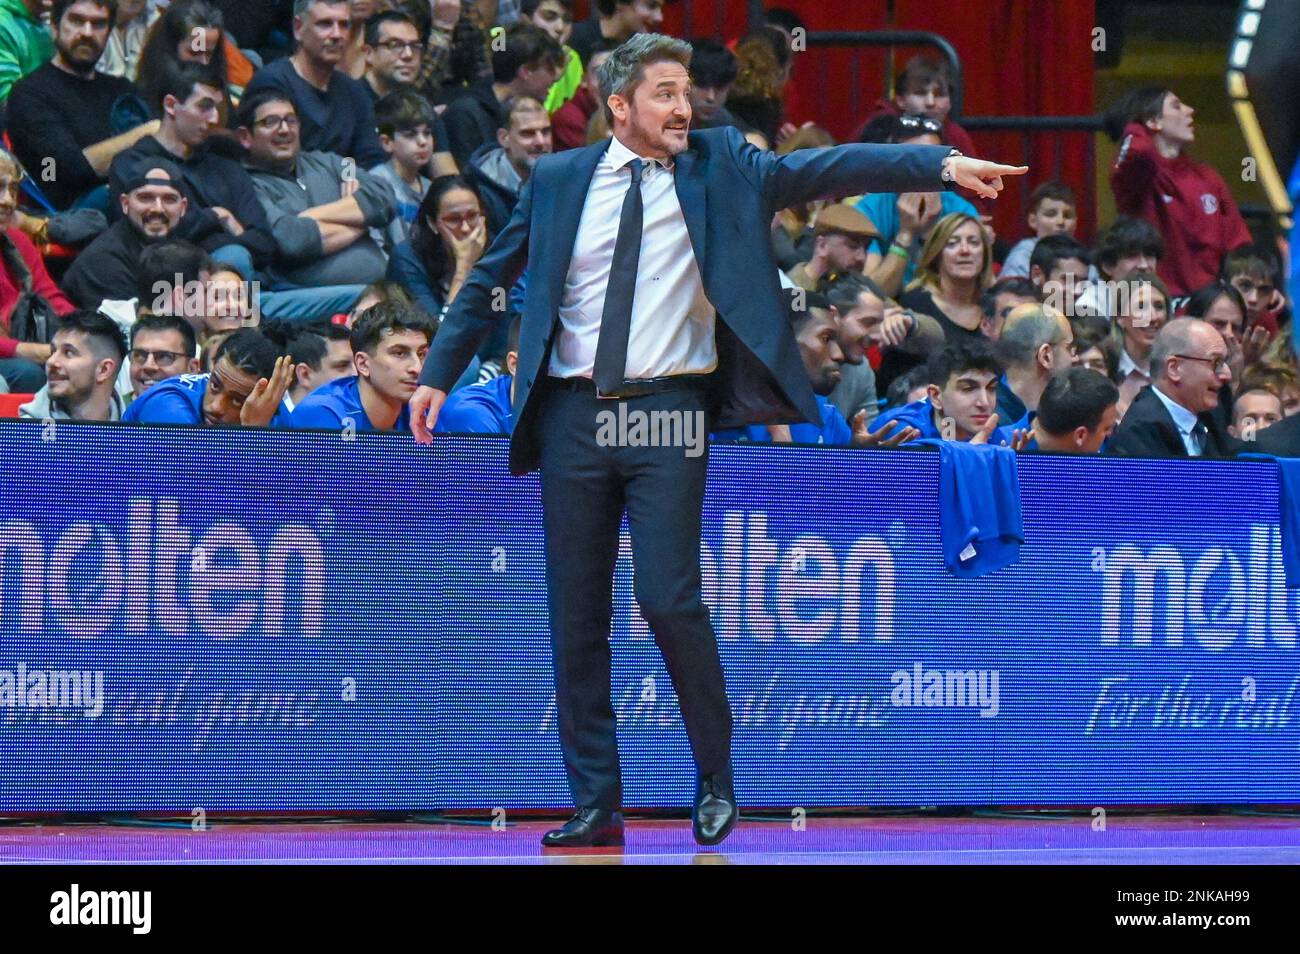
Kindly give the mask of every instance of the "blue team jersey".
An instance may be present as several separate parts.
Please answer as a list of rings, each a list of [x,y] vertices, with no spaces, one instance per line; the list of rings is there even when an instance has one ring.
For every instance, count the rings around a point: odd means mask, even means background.
[[[202,406],[209,374],[191,374],[187,373],[158,381],[132,400],[122,417],[123,422],[133,422],[167,424],[190,424],[197,425],[203,423]]]
[[[934,420],[934,408],[927,397],[920,400],[884,411],[870,423],[869,430],[875,432],[888,422],[897,420],[899,423],[890,434],[895,433],[904,426],[911,426],[920,431],[920,436],[914,440],[940,440],[944,438]],[[1014,428],[1028,428],[1029,416],[1011,426],[1001,426],[995,429],[988,443],[997,447],[1004,442],[1010,447]]]
[[[851,427],[838,409],[823,395],[813,395],[821,411],[822,421],[820,425],[806,422],[788,425],[792,443],[819,444],[845,446],[851,443],[852,435]],[[771,442],[771,436],[765,425],[750,425],[744,428],[731,428],[715,431],[709,436],[714,440],[740,440],[752,442]]]
[[[200,425],[204,423],[202,407],[210,375],[206,373],[192,374],[188,373],[164,379],[153,384],[131,402],[122,418],[123,422]],[[269,425],[274,426],[288,426],[288,409],[282,404]]]
[[[372,431],[376,429],[365,413],[361,400],[358,375],[346,375],[318,387],[297,404],[288,422],[289,426],[296,428],[314,428],[334,430],[343,430],[350,419],[356,431]],[[409,406],[404,405],[391,431],[397,432],[409,429]]]
[[[435,433],[460,433],[509,434],[513,431],[514,417],[510,393],[512,376],[502,374],[485,383],[468,386],[451,393],[440,412],[434,429]]]

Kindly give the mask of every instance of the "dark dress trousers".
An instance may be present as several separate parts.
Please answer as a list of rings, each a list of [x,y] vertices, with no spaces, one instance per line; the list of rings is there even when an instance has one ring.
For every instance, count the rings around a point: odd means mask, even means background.
[[[940,191],[942,162],[949,148],[855,144],[799,151],[783,157],[757,150],[731,127],[691,132],[686,150],[674,158],[674,184],[707,298],[718,313],[715,326],[718,366],[708,387],[688,387],[615,400],[556,386],[546,376],[562,294],[588,189],[608,142],[541,158],[530,177],[510,220],[461,289],[426,357],[420,383],[448,392],[495,324],[506,316],[491,307],[494,289],[511,287],[526,266],[528,274],[521,324],[510,468],[518,476],[540,467],[549,606],[560,740],[574,802],[578,807],[619,808],[622,796],[614,714],[610,699],[610,628],[620,520],[626,513],[633,555],[635,597],[660,647],[677,695],[699,774],[730,774],[731,717],[717,645],[701,592],[699,546],[708,450],[692,458],[679,447],[601,446],[595,416],[603,410],[702,412],[710,428],[821,420],[792,332],[769,237],[773,212],[786,206],[868,192]],[[643,231],[642,248],[656,237]]]

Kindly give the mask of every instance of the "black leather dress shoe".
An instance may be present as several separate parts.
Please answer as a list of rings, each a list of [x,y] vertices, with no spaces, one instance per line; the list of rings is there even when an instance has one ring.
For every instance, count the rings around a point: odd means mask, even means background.
[[[596,808],[580,808],[563,827],[546,832],[541,841],[543,847],[558,848],[576,848],[624,845],[624,824],[621,812]]]
[[[695,840],[702,845],[716,845],[726,838],[739,819],[739,811],[730,779],[720,775],[702,776],[699,781],[692,816],[692,827]]]

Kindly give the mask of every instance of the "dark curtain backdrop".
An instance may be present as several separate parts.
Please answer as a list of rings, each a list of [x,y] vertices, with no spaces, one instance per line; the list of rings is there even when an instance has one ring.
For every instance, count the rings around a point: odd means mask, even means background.
[[[1092,30],[1095,22],[1093,0],[964,0],[960,2],[896,0],[892,25],[886,18],[886,4],[880,0],[784,0],[781,4],[797,11],[812,30],[917,29],[941,34],[952,43],[961,59],[965,75],[964,113],[974,116],[1085,115],[1094,111]],[[879,50],[856,52],[839,49],[811,48],[797,57],[787,109],[793,121],[816,120],[840,140],[853,136],[885,89],[887,54]],[[1089,180],[1087,159],[1093,147],[1091,134],[1036,134],[1026,143],[1020,134],[973,132],[982,157],[1031,165],[1027,183],[1011,186],[993,211],[998,236],[1011,242],[1025,235],[1023,200],[1036,183],[1058,177],[1075,189],[1081,198],[1079,236],[1090,241],[1094,228],[1093,201],[1094,183]],[[665,7],[665,31],[680,36],[716,36],[730,41],[743,34],[748,19],[745,0],[679,0]],[[897,49],[894,64],[899,65],[916,50]],[[1058,141],[1064,145],[1057,165],[1054,144]],[[579,11],[585,12],[588,3],[578,0]]]

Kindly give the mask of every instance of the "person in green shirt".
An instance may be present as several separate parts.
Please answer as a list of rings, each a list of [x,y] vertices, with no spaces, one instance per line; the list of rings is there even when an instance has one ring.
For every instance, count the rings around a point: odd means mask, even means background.
[[[581,57],[575,50],[567,45],[573,22],[573,0],[520,0],[520,20],[532,23],[552,36],[563,48],[565,60],[562,72],[550,89],[544,103],[547,113],[553,114],[574,96],[583,81],[584,67]]]
[[[48,8],[50,0],[0,0],[0,101],[7,100],[14,84],[52,58],[55,53],[49,30],[41,20],[41,13]]]

